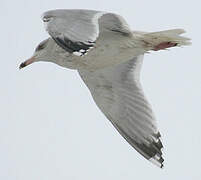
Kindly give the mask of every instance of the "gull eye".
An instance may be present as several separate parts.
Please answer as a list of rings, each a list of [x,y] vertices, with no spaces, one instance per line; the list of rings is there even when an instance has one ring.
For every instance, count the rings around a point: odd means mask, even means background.
[[[41,42],[37,47],[35,51],[39,51],[45,48],[47,43],[47,40],[46,40],[42,42]]]
[[[39,51],[45,48],[45,45],[43,44],[39,44],[35,51]]]
[[[45,16],[42,18],[43,22],[49,22],[51,18],[50,16]]]
[[[45,18],[44,16],[43,20],[44,22],[48,22],[50,19],[49,18]]]

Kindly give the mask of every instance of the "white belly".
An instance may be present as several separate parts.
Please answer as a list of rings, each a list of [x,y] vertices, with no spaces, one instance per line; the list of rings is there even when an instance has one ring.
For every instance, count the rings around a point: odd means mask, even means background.
[[[86,68],[90,70],[94,70],[114,65],[122,63],[128,61],[134,57],[139,55],[144,54],[145,51],[141,48],[136,48],[133,39],[130,37],[124,37],[117,35],[116,36],[111,38],[111,34],[108,35],[104,34],[104,39],[98,39],[94,48],[89,51],[87,55],[81,57],[82,63],[84,63]]]
[[[96,41],[95,46],[91,49],[90,49],[88,53],[82,56],[78,56],[74,54],[70,54],[66,52],[62,49],[61,51],[60,47],[58,47],[57,48],[60,52],[55,53],[61,57],[59,59],[57,55],[57,60],[54,62],[61,66],[72,69],[83,69],[87,70],[92,71],[106,67],[122,63],[128,61],[134,57],[144,53],[144,49],[136,47],[132,37],[124,37],[114,34],[112,38],[111,36],[111,32],[110,34],[104,34],[104,38],[100,38]]]

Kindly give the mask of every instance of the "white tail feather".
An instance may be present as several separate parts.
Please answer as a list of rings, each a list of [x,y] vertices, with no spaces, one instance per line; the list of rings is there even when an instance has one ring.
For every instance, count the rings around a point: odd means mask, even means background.
[[[171,29],[173,30],[169,30],[156,32],[147,33],[143,32],[136,32],[138,31],[133,32],[133,35],[137,37],[138,40],[140,40],[146,50],[146,51],[153,50],[159,45],[162,43],[170,43],[175,45],[169,47],[177,46],[191,45],[190,39],[186,37],[180,36],[182,34],[186,32],[182,29]]]

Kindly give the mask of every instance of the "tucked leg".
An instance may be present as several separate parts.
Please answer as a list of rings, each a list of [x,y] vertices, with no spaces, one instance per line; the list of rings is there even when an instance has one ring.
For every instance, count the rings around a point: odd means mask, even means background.
[[[177,46],[177,43],[171,42],[163,42],[155,46],[153,50],[156,51],[161,50],[172,47]]]

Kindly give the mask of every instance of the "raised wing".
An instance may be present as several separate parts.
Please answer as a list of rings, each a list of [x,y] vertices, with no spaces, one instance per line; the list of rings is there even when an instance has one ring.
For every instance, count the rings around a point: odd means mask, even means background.
[[[163,162],[162,154],[161,150],[163,146],[160,140],[160,134],[157,129],[154,115],[151,108],[146,99],[143,93],[139,80],[140,71],[143,58],[143,56],[139,56],[125,63],[93,72],[79,71],[80,75],[89,89],[97,105],[118,131],[127,141],[134,148],[147,159],[151,161],[162,168]]]
[[[46,29],[48,32],[56,42],[56,43],[69,52],[81,56],[87,53],[94,45],[98,37],[99,37],[100,31],[112,31],[131,34],[127,24],[123,19],[123,18],[117,15],[110,13],[98,11],[88,10],[53,10],[45,12],[42,18],[46,25]]]

